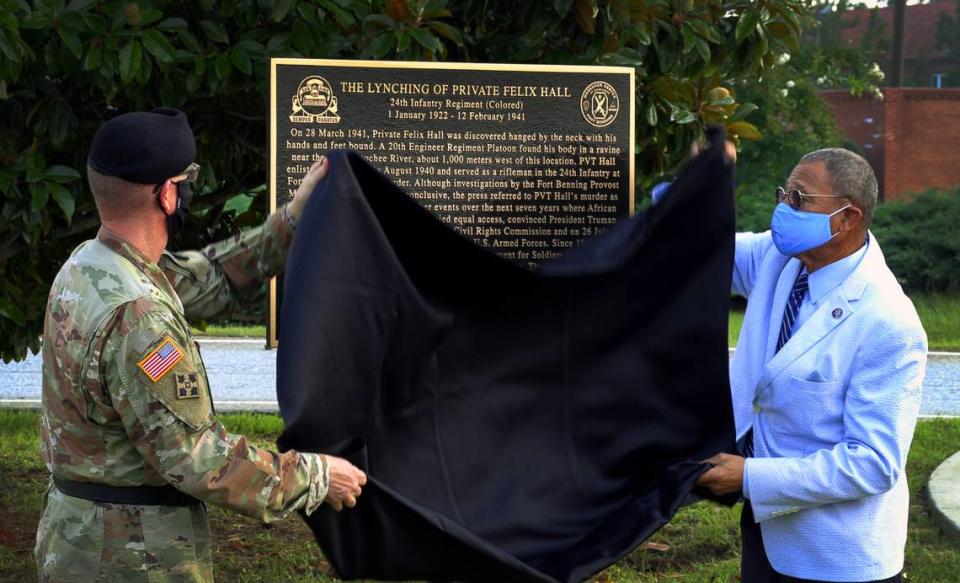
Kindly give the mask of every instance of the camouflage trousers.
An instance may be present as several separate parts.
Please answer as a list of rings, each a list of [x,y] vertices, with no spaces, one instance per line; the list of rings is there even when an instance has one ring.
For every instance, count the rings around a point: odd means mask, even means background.
[[[98,503],[64,494],[51,483],[44,498],[35,551],[39,580],[43,582],[74,582],[91,583],[95,581],[152,582],[182,581],[197,582],[212,582],[211,538],[206,510],[202,503],[189,507],[147,506]]]

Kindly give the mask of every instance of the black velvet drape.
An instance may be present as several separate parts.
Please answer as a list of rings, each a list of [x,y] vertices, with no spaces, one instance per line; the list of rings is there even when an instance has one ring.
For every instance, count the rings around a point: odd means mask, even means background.
[[[732,169],[722,159],[722,135],[712,136],[713,146],[686,167],[660,205],[622,222],[534,272],[514,265],[480,248],[441,223],[354,153],[332,153],[330,174],[317,188],[300,221],[286,271],[278,359],[278,399],[286,427],[279,446],[346,456],[368,473],[370,480],[355,508],[338,514],[325,506],[306,519],[340,577],[482,581],[578,581],[619,560],[672,517],[705,467],[697,461],[720,451],[733,451],[733,425],[728,382],[727,320],[734,236]]]

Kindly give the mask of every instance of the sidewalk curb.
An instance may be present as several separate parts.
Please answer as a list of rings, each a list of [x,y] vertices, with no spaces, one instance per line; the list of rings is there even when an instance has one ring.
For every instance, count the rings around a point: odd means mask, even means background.
[[[215,400],[213,404],[217,412],[242,412],[279,413],[279,409],[277,401],[254,401],[250,400],[238,401]],[[39,399],[0,399],[0,409],[21,409],[40,410],[42,404]]]
[[[943,462],[933,471],[928,482],[927,487],[933,518],[945,535],[960,541],[960,452],[957,452]]]

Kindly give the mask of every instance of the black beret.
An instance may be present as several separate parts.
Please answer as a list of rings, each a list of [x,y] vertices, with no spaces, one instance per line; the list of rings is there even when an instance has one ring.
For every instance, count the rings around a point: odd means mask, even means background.
[[[104,123],[97,131],[92,142],[87,165],[101,174],[118,177],[131,182],[143,184],[159,183],[182,172],[196,159],[196,148],[194,136],[184,113],[178,109],[161,107],[148,112],[132,112],[119,115]]]

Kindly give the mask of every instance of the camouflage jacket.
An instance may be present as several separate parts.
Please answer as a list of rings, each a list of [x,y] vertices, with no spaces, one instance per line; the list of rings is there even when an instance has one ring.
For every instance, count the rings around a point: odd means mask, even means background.
[[[158,265],[104,227],[95,239],[79,245],[59,272],[50,291],[44,328],[41,451],[49,471],[59,478],[119,486],[170,485],[197,498],[270,522],[300,507],[312,512],[324,499],[329,477],[324,457],[312,454],[277,453],[252,446],[244,437],[229,434],[214,416],[205,368],[185,317],[209,317],[231,304],[236,288],[280,272],[293,233],[276,212],[263,226],[196,252],[164,253]],[[94,573],[127,569],[148,574],[153,559],[166,552],[171,565],[183,567],[187,579],[208,580],[209,565],[198,565],[201,543],[195,544],[187,560],[159,542],[150,549],[145,532],[163,525],[148,525],[145,514],[130,522],[130,506],[110,518],[110,506],[67,497],[52,487],[57,497],[48,496],[38,535],[37,559],[42,578],[58,579],[52,567],[45,571],[44,561],[91,575],[79,556],[67,560],[74,545],[64,535],[65,516],[76,522],[74,532],[88,548],[97,534],[76,529],[76,524],[99,522],[102,536],[111,531],[111,540],[102,540],[92,548],[118,544],[116,557],[102,553]],[[184,514],[178,524],[206,528],[203,507],[165,508],[165,512]],[[61,515],[56,517],[49,507],[57,504]],[[147,507],[133,507],[142,515]],[[172,515],[164,522],[177,524]]]

